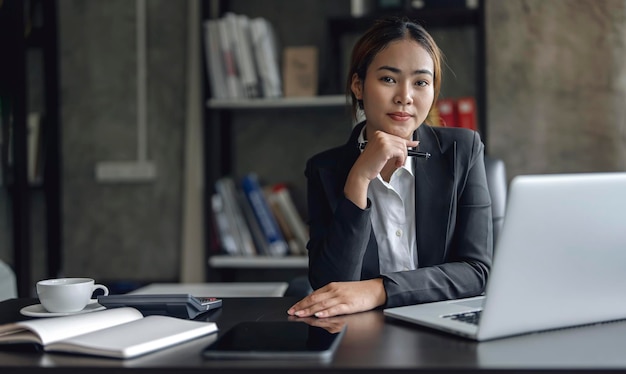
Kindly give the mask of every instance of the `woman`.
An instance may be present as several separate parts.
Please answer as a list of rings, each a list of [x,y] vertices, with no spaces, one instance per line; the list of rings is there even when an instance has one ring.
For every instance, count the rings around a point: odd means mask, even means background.
[[[483,292],[492,260],[492,229],[491,202],[485,175],[484,147],[477,132],[465,129],[434,127],[424,124],[437,99],[441,85],[442,55],[432,37],[419,25],[406,20],[387,18],[377,22],[362,36],[353,48],[347,88],[352,98],[354,117],[361,109],[366,120],[356,125],[346,145],[314,155],[307,163],[305,172],[308,182],[308,202],[310,231],[309,252],[309,279],[315,291],[290,308],[288,314],[300,317],[327,317],[381,308],[474,296]],[[420,151],[421,156],[407,156]]]

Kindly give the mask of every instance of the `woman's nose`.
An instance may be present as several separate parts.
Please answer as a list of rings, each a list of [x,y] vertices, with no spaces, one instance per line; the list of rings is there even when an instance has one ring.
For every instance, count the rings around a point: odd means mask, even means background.
[[[394,102],[397,104],[404,105],[408,105],[412,103],[413,101],[412,95],[412,91],[410,87],[402,87],[397,93],[396,97],[394,98]]]

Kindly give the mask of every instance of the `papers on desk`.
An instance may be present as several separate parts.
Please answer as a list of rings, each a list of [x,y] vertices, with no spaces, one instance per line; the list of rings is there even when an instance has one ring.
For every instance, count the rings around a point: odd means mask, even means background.
[[[186,320],[167,316],[152,315],[145,317],[135,308],[116,308],[85,314],[23,321],[0,326],[0,344],[33,343],[41,345],[45,351],[75,353],[117,358],[130,358],[138,356],[216,332],[218,328],[215,323]]]

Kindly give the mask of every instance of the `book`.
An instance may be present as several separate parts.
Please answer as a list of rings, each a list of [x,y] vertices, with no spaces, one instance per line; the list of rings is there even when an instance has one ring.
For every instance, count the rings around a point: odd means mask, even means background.
[[[259,97],[258,78],[252,53],[251,38],[250,33],[249,20],[247,16],[237,14],[230,12],[226,12],[223,17],[233,38],[233,51],[236,59],[243,91],[243,96],[247,98],[255,98]]]
[[[276,204],[277,208],[281,213],[287,226],[297,242],[298,254],[301,255],[306,255],[306,248],[309,238],[308,228],[297,209],[287,185],[283,183],[278,183],[271,187],[270,197]]]
[[[458,116],[457,109],[456,100],[452,98],[439,98],[437,101],[436,107],[438,111],[442,126],[447,127],[456,127],[458,122]]]
[[[268,244],[269,255],[276,256],[285,256],[288,252],[288,246],[281,232],[277,222],[264,195],[263,191],[258,181],[258,176],[254,173],[250,173],[243,177],[241,183],[242,189],[250,203],[251,207]]]
[[[226,214],[237,249],[237,253],[244,255],[255,255],[256,252],[251,234],[248,225],[247,225],[239,202],[237,189],[234,180],[230,177],[222,177],[217,180],[215,184],[216,191],[221,195],[223,203],[224,210]]]
[[[279,206],[279,202],[277,201],[277,197],[273,194],[271,186],[265,186],[263,190],[269,206],[275,217],[284,239],[288,246],[288,253],[292,255],[300,255],[301,253],[300,245],[292,231],[291,227],[287,221],[287,218]]]
[[[457,99],[457,103],[458,121],[457,127],[467,128],[473,130],[477,130],[477,124],[476,103],[474,97],[462,97]]]
[[[219,18],[217,21],[222,60],[225,71],[225,76],[226,88],[228,93],[227,98],[243,98],[243,90],[239,70],[236,59],[234,48],[235,41],[225,18]]]
[[[219,246],[224,253],[232,255],[238,255],[239,251],[234,236],[233,231],[224,206],[224,202],[222,196],[218,193],[216,193],[211,196],[211,208],[215,224],[219,239]]]
[[[251,205],[244,192],[240,189],[238,189],[238,196],[245,220],[250,230],[255,247],[257,255],[269,255],[269,244],[267,241],[258,221],[255,216]]]
[[[143,316],[136,308],[122,307],[68,316],[29,320],[0,325],[0,344],[34,343],[40,345],[47,352],[59,352],[90,355],[124,359],[142,355],[216,332],[218,328],[214,322],[202,322],[160,315]]]
[[[222,99],[227,98],[228,91],[225,78],[226,74],[225,68],[222,61],[219,34],[219,28],[218,21],[214,19],[203,21],[204,38],[205,60],[207,75],[211,90],[211,94],[213,98]]]
[[[249,20],[251,43],[261,85],[261,90],[264,98],[274,98],[283,96],[278,53],[278,42],[272,24],[266,19],[262,17],[258,17]]]

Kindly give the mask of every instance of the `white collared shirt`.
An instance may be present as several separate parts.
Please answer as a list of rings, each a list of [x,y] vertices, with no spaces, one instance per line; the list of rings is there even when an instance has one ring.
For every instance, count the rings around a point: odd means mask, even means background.
[[[405,165],[393,172],[388,184],[383,180],[380,174],[370,182],[367,195],[371,202],[371,220],[378,246],[379,263],[381,274],[416,269],[417,265],[416,231],[415,224],[415,180],[412,169],[413,163],[412,158],[407,158]],[[359,137],[359,143],[364,141],[365,126]]]

